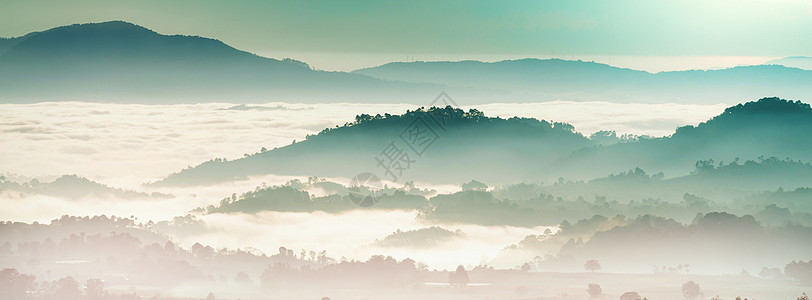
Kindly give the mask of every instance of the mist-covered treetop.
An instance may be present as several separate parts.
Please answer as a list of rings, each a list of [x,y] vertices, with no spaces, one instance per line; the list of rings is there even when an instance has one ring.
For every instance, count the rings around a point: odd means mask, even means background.
[[[726,108],[724,112],[713,118],[696,126],[689,125],[678,128],[674,136],[678,136],[698,132],[694,129],[703,129],[708,133],[714,133],[721,131],[749,128],[769,128],[773,126],[784,126],[791,125],[799,128],[806,125],[812,124],[812,109],[809,104],[804,103],[799,100],[795,101],[782,99],[775,97],[769,97],[758,100],[736,105]]]
[[[334,128],[326,128],[318,134],[329,133],[343,128],[356,127],[371,127],[406,126],[415,119],[421,119],[427,122],[431,127],[435,125],[434,121],[443,122],[443,126],[447,128],[452,128],[478,124],[482,124],[492,127],[535,129],[540,129],[545,130],[554,129],[574,133],[576,129],[571,124],[560,122],[550,122],[533,118],[517,117],[513,117],[506,119],[499,117],[491,117],[485,116],[483,112],[476,109],[469,109],[468,111],[448,105],[444,107],[433,106],[428,108],[420,107],[414,110],[406,110],[406,112],[400,115],[387,113],[374,115],[366,114],[356,115],[355,121],[346,123],[342,126],[337,126]]]
[[[794,101],[782,99],[777,97],[767,97],[762,99],[732,106],[725,109],[724,113],[716,118],[721,118],[728,115],[738,114],[759,113],[771,113],[775,112],[782,113],[803,112],[808,113],[812,113],[812,109],[809,104],[804,103],[799,100]]]

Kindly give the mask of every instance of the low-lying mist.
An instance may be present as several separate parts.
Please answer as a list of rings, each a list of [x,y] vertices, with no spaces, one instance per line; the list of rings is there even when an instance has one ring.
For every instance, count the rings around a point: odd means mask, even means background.
[[[386,115],[414,108],[410,105],[324,104],[286,104],[243,105],[224,103],[185,105],[139,105],[78,103],[0,104],[2,132],[0,154],[0,267],[0,278],[14,284],[0,291],[14,297],[134,299],[138,297],[212,299],[457,299],[485,298],[504,299],[668,299],[748,296],[752,299],[795,298],[808,289],[812,275],[812,207],[809,202],[812,166],[800,150],[800,157],[778,157],[758,152],[788,145],[808,145],[802,136],[811,112],[805,104],[771,98],[727,109],[720,105],[624,104],[561,101],[530,104],[488,104],[466,111],[452,109],[420,110],[420,114],[458,113],[457,134],[422,157],[421,173],[358,188],[359,177],[336,162],[334,177],[294,171],[330,167],[307,155],[320,151],[349,165],[380,149],[343,148],[342,138],[360,136],[365,146],[377,144],[378,123],[398,129],[403,117]],[[790,128],[802,140],[778,139],[779,147],[750,147],[746,155],[728,155],[729,143],[711,143],[718,136],[745,146],[753,141],[752,132],[769,137],[775,128]],[[527,158],[543,156],[545,143],[573,143],[558,150],[560,157],[543,170],[519,176],[499,164],[511,161],[533,169]],[[233,166],[249,168],[245,176],[196,181],[192,170],[175,181],[160,181],[188,166],[198,166],[206,174],[227,173]],[[488,139],[467,145],[471,153],[455,153],[455,142],[477,137],[481,131],[488,131]],[[715,150],[669,160],[659,158],[706,146]],[[284,147],[306,138],[305,146],[330,139],[320,149]],[[444,166],[460,168],[453,179],[419,175],[442,174]],[[376,192],[370,208],[357,199],[359,192]],[[300,161],[284,162],[284,152],[306,152]],[[772,127],[753,124],[752,120],[790,120]],[[777,114],[759,115],[760,110],[789,110],[792,118]],[[676,126],[700,123],[724,110],[721,115],[696,127],[683,127],[673,136]],[[517,110],[525,117],[561,120],[569,123],[513,118]],[[624,164],[608,167],[607,157],[624,157]],[[742,122],[750,125],[731,138],[727,134]],[[285,162],[292,172],[274,173]],[[507,135],[510,143],[491,145]],[[539,140],[525,143],[524,132]],[[612,156],[630,150],[641,155]],[[475,161],[490,154],[494,161]],[[363,152],[351,160],[351,150]]]
[[[29,104],[0,104],[0,140],[5,146],[0,149],[0,164],[3,172],[31,176],[57,176],[65,174],[75,174],[119,187],[137,188],[141,184],[159,179],[172,172],[218,157],[234,159],[260,151],[264,147],[268,149],[285,146],[310,134],[345,123],[362,113],[370,114],[401,113],[415,106],[410,104],[306,104],[272,103],[261,105],[240,105],[223,103],[164,105],[150,105],[60,102]],[[670,134],[679,125],[698,123],[721,111],[725,105],[629,104],[557,101],[544,103],[506,104],[491,104],[480,106],[487,116],[521,116],[569,121],[579,131],[587,135],[600,130],[615,130],[620,134],[647,134],[657,136]]]

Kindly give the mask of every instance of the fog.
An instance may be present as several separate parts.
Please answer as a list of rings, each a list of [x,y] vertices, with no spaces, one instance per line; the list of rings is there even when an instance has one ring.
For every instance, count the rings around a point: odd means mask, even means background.
[[[141,184],[159,179],[172,172],[216,157],[234,159],[257,152],[263,147],[271,149],[288,145],[295,140],[303,140],[305,136],[352,120],[358,114],[402,113],[415,105],[401,104],[306,104],[274,103],[244,106],[240,109],[233,109],[237,104],[220,103],[185,105],[149,105],[59,102],[31,104],[0,104],[0,140],[6,147],[0,148],[0,165],[4,166],[3,172],[37,177],[76,174],[114,186],[135,188]],[[578,131],[588,135],[600,130],[614,130],[621,134],[660,136],[670,134],[678,125],[695,124],[719,113],[726,105],[632,104],[557,101],[551,102],[517,104],[503,103],[475,106],[490,116],[521,116],[565,121],[573,124]]]
[[[657,159],[657,151],[690,149],[733,126],[754,132],[779,128],[787,139],[759,149],[783,149],[793,153],[794,146],[803,145],[809,112],[804,103],[762,98],[745,106],[666,104],[622,104],[603,102],[496,103],[467,107],[444,141],[464,141],[482,131],[490,137],[525,135],[563,144],[575,137],[574,147],[585,147],[572,155],[564,148],[560,168],[514,180],[519,169],[489,169],[490,177],[478,177],[477,165],[497,166],[522,157],[526,143],[505,142],[498,161],[458,166],[466,179],[436,180],[430,176],[404,176],[402,180],[383,178],[375,207],[353,205],[350,175],[329,177],[278,175],[272,167],[244,178],[179,184],[153,184],[180,170],[206,161],[215,172],[227,171],[225,162],[277,153],[297,141],[319,142],[330,137],[355,134],[373,145],[383,136],[373,125],[415,108],[408,104],[308,104],[274,103],[244,105],[233,103],[159,105],[76,103],[0,104],[3,176],[0,180],[0,259],[5,277],[26,281],[30,273],[41,295],[66,295],[73,292],[73,279],[87,297],[99,278],[107,297],[151,296],[204,298],[211,292],[219,299],[296,299],[413,299],[469,299],[474,296],[508,299],[535,297],[562,299],[615,298],[630,291],[654,299],[747,295],[755,299],[794,298],[808,288],[807,265],[812,238],[812,208],[807,204],[812,165],[796,157],[734,157],[721,146],[711,147],[727,161]],[[565,163],[591,153],[625,153],[616,149],[632,149],[653,158],[645,169],[608,172],[603,161],[583,168]],[[424,158],[423,173],[444,174],[438,162],[456,155],[452,150],[486,144],[439,144]],[[347,162],[325,161],[322,165],[290,160],[292,166],[327,169]],[[694,295],[682,288],[691,280],[700,283],[701,294]],[[742,146],[752,142],[744,133],[731,140]],[[748,127],[754,117],[776,124]],[[683,171],[661,173],[674,163]],[[439,110],[418,110],[430,116]],[[510,178],[493,183],[487,178]],[[340,142],[330,151],[342,151]],[[514,116],[549,120],[518,119]]]
[[[331,1],[202,1],[184,3],[103,1],[90,6],[48,1],[0,4],[0,84],[0,300],[449,300],[809,300],[812,286],[812,57],[796,51],[810,47],[812,1],[782,0],[734,2],[628,1],[399,2]]]

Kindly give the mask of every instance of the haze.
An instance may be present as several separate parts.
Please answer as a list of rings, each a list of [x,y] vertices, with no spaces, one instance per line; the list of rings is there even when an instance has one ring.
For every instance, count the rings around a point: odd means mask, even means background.
[[[812,86],[812,6],[809,0],[689,1],[238,1],[13,1],[0,2],[0,299],[132,300],[397,299],[555,299],[686,300],[809,299],[812,289]]]

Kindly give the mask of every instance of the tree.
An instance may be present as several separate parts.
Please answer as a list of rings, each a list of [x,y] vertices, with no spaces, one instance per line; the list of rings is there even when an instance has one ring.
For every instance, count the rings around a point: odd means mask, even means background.
[[[527,272],[531,270],[531,268],[530,264],[526,262],[527,263],[525,263],[521,266],[521,270],[525,272]]]
[[[457,267],[456,272],[449,272],[449,285],[453,287],[464,287],[468,285],[469,280],[467,272],[464,267],[461,265]]]
[[[766,278],[781,278],[783,274],[782,273],[780,269],[776,268],[771,268],[763,267],[761,271],[759,273],[759,277]]]
[[[235,283],[245,285],[250,285],[253,283],[252,282],[249,276],[244,272],[240,271],[236,276],[235,279]]]
[[[485,191],[489,188],[486,184],[479,182],[475,180],[473,180],[467,183],[463,183],[462,186],[463,191]]]
[[[210,292],[207,296],[206,299],[207,300],[215,300],[215,298],[214,294]]]
[[[801,294],[803,295],[799,297],[795,300],[809,300],[809,298],[806,294],[805,292]]]
[[[608,145],[616,143],[620,141],[620,138],[618,138],[615,131],[611,131],[601,130],[590,135],[589,139],[599,143],[600,144]]]
[[[24,299],[27,291],[31,290],[35,277],[30,275],[21,274],[15,269],[3,269],[0,273],[0,298],[7,299]]]
[[[601,266],[598,260],[589,260],[585,263],[584,268],[584,270],[590,271],[594,273],[596,270],[600,270],[601,268]]]
[[[65,277],[58,280],[57,283],[56,296],[60,299],[80,299],[82,293],[80,289],[79,284],[76,280],[71,277]]]
[[[87,296],[91,299],[101,299],[103,296],[104,282],[99,279],[88,279],[86,282],[86,292]]]
[[[590,297],[591,298],[595,298],[599,297],[602,293],[602,290],[599,284],[591,283],[587,285],[587,290],[586,290]]]
[[[622,300],[642,300],[643,298],[636,292],[627,292],[623,294],[622,294],[619,299]]]
[[[682,285],[682,293],[685,299],[694,299],[700,296],[701,294],[701,290],[699,285],[692,281],[688,281]]]

